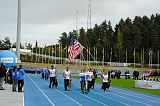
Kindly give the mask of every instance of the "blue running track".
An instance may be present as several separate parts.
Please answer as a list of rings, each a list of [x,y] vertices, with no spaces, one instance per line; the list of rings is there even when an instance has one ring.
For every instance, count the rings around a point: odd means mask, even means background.
[[[80,83],[78,79],[72,79],[72,85],[73,83],[72,90],[68,91],[65,91],[64,88],[63,80],[62,75],[58,75],[58,88],[48,88],[49,82],[49,80],[47,80],[41,79],[41,76],[37,74],[26,74],[25,77],[25,82],[24,91],[25,89],[24,96],[24,105],[27,106],[79,106],[77,105],[84,106],[99,106],[103,105],[108,106],[146,106],[144,105],[151,106],[160,106],[160,96],[153,95],[129,90],[123,88],[115,87],[112,86],[108,92],[105,92],[101,90],[101,84],[96,83],[95,85],[95,89],[91,89],[89,93],[90,94],[82,94],[80,88]]]

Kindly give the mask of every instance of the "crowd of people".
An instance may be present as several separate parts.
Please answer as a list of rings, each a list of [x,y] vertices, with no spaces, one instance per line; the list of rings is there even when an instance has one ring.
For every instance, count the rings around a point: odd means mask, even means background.
[[[23,70],[22,65],[16,66],[12,66],[10,69],[6,67],[4,63],[1,63],[0,70],[0,90],[5,90],[3,86],[5,80],[6,83],[12,84],[12,91],[14,92],[19,91],[17,92],[22,92],[23,90],[22,91],[24,84],[24,78],[25,72],[28,73],[33,73],[31,74],[39,73],[37,74],[41,73],[42,77],[42,79],[48,80],[48,79],[50,80],[49,84],[49,88],[57,88],[58,84],[57,77],[57,71],[55,66],[51,66],[51,68],[50,69],[46,68],[40,69],[24,69]],[[81,90],[83,94],[88,94],[91,88],[94,89],[95,83],[95,79],[97,78],[97,74],[96,69],[86,68],[84,68],[79,74],[80,80]],[[121,77],[121,71],[117,71],[113,70],[115,71],[102,71],[101,73],[102,83],[102,87],[101,87],[104,91],[108,91],[110,86],[110,81],[111,83],[110,76],[112,80],[113,79],[120,79]],[[66,70],[63,71],[64,85],[64,90],[70,90],[72,86],[71,72],[69,69],[69,67],[67,67]],[[159,81],[158,79],[160,76],[160,71],[154,70],[156,71],[147,71],[142,74],[142,80],[146,80],[148,78],[154,78],[154,81]],[[138,80],[140,79],[140,75],[139,71],[135,71],[137,70],[133,71],[133,79]],[[130,75],[129,71],[125,71],[124,73],[125,79],[130,79]],[[17,87],[18,85],[18,89]]]
[[[24,69],[22,69],[22,65],[17,66],[19,67],[15,66],[11,66],[11,68],[7,68],[5,65],[5,63],[1,63],[0,70],[0,90],[5,90],[3,86],[4,85],[4,81],[7,83],[12,84],[12,91],[14,92],[18,91],[19,92],[23,92],[24,81],[24,77],[25,73]]]
[[[97,78],[97,74],[95,69],[88,68],[90,69],[84,68],[79,74],[80,80],[81,90],[83,94],[88,94],[91,88],[94,89],[95,83],[95,79]],[[57,77],[57,71],[55,67],[56,66],[51,66],[51,69],[46,68],[42,69],[42,74],[41,72],[42,78],[42,79],[47,80],[49,79],[45,77],[49,77],[50,81],[49,84],[49,88],[55,88],[53,87],[57,88],[58,84]],[[64,89],[65,91],[70,90],[71,90],[72,85],[71,72],[69,69],[69,67],[67,67],[66,70],[63,71],[64,85]],[[108,90],[110,86],[110,82],[109,77],[110,79],[110,73],[109,73],[106,71],[105,70],[101,76],[102,78],[102,88],[104,91],[108,91]]]

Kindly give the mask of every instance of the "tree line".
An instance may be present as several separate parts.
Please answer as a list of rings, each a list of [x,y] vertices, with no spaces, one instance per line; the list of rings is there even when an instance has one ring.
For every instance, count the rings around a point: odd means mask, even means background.
[[[142,63],[142,56],[143,58],[143,63],[148,63],[149,59],[149,54],[151,50],[152,52],[152,57],[153,63],[157,63],[158,59],[158,52],[160,48],[160,14],[155,14],[157,15],[151,15],[150,17],[144,16],[143,17],[137,16],[133,19],[128,18],[126,19],[120,19],[119,23],[114,26],[116,27],[113,28],[110,21],[107,22],[106,20],[101,23],[100,25],[96,24],[95,25],[94,27],[86,30],[82,27],[78,31],[74,30],[68,33],[64,32],[62,34],[59,39],[59,43],[62,43],[63,48],[65,46],[70,44],[71,38],[74,35],[77,39],[85,48],[89,50],[92,55],[94,55],[95,51],[95,47],[97,50],[97,59],[98,61],[102,61],[104,57],[105,62],[110,61],[110,57],[112,57],[112,61],[117,62],[126,62],[126,56],[127,58],[127,62],[133,63],[134,59],[133,57],[135,56],[136,63]],[[84,50],[83,54],[85,59],[87,59],[87,54],[88,54],[86,50]]]

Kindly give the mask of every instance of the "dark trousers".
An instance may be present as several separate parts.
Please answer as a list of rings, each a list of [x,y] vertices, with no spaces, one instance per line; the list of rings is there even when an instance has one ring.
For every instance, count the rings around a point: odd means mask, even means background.
[[[138,80],[138,76],[135,76],[135,80]]]
[[[94,90],[95,80],[96,79],[92,79],[91,86]]]
[[[42,73],[42,77],[44,80],[45,75],[44,77],[44,73]]]
[[[64,87],[66,91],[69,83],[69,79],[64,79]]]
[[[102,85],[103,83],[102,88],[105,92],[106,88],[110,89],[109,88],[110,86],[109,82],[103,82]]]
[[[53,88],[55,86],[56,88],[58,84],[57,81],[56,77],[50,77],[50,83],[49,88],[51,88],[51,84]]]
[[[18,80],[18,91],[22,91],[23,86],[24,84],[24,80]]]
[[[92,81],[88,81],[88,90],[87,88],[88,92],[89,92],[89,91],[92,86]]]

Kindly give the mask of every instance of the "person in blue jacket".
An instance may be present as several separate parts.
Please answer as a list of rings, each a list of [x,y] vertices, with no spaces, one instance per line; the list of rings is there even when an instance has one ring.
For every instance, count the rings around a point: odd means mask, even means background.
[[[24,78],[25,72],[23,68],[22,70],[22,65],[19,65],[19,66],[17,70],[18,74],[19,72],[18,77],[18,92],[22,92],[22,90],[24,83]]]
[[[88,82],[87,84],[88,81],[86,79],[86,75],[87,69],[85,67],[83,71],[79,73],[81,86],[82,93],[84,94],[85,91],[85,94],[88,94],[87,90],[88,84],[87,86]]]
[[[17,75],[18,76],[17,70],[17,66],[13,66],[13,70],[11,71],[12,75],[12,79],[13,83],[12,87],[12,91],[14,92],[18,91],[16,89],[17,87],[18,79]]]

